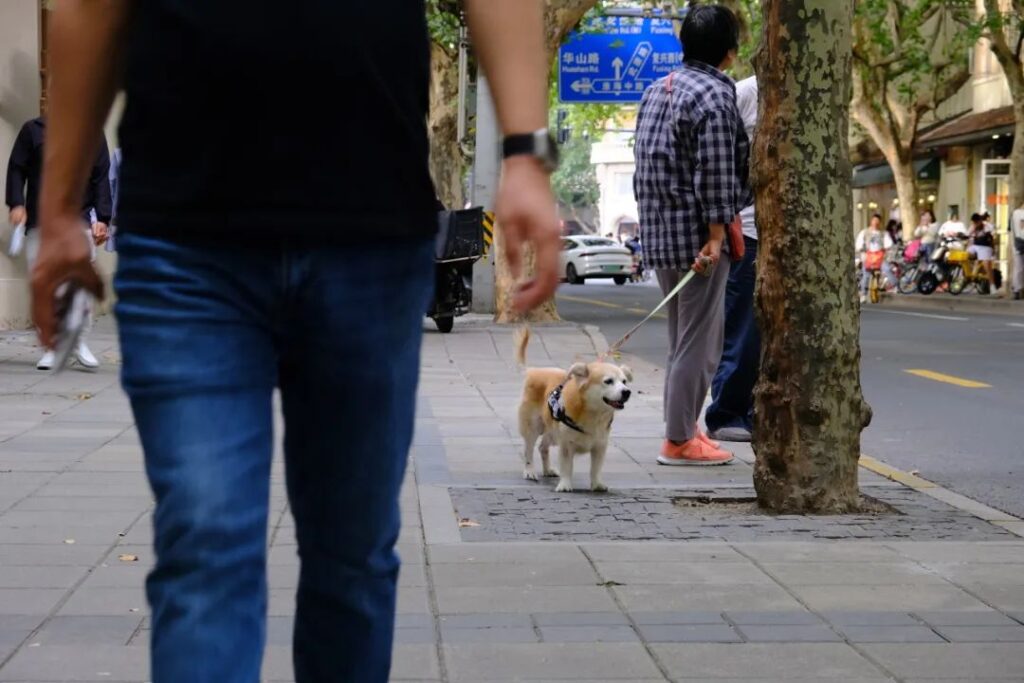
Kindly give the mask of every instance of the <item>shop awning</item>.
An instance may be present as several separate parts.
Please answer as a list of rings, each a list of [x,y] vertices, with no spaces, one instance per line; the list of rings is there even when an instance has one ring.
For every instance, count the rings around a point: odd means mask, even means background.
[[[876,185],[894,183],[894,177],[891,169],[887,163],[876,165],[868,165],[860,166],[854,169],[853,179],[851,184],[853,188],[861,188]],[[934,158],[916,160],[913,162],[915,174],[919,180],[939,180],[941,167],[939,159]]]

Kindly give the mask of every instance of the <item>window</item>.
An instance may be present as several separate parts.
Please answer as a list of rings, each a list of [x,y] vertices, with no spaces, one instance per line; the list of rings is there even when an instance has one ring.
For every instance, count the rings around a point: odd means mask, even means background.
[[[590,247],[594,247],[617,246],[617,243],[611,240],[602,238],[589,238],[580,240],[584,246]]]
[[[633,197],[633,172],[629,173],[615,173],[613,177],[613,192],[616,196],[623,197]]]

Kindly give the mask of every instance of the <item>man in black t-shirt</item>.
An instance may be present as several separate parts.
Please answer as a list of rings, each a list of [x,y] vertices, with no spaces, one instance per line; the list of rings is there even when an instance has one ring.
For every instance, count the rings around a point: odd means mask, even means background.
[[[123,359],[122,382],[132,406],[153,491],[156,564],[145,585],[152,610],[151,661],[153,683],[258,681],[267,603],[266,546],[274,389],[281,394],[288,499],[301,560],[293,640],[296,681],[386,682],[389,672],[398,567],[394,546],[401,526],[397,501],[412,436],[422,323],[432,283],[435,200],[427,162],[429,47],[423,0],[308,0],[293,3],[265,0],[105,2],[65,0],[51,12],[49,58],[53,76],[46,162],[40,206],[41,251],[33,276],[33,314],[44,344],[54,344],[54,289],[70,278],[100,296],[103,291],[79,237],[78,197],[88,171],[89,155],[123,73],[126,104],[119,135],[123,155],[118,202],[117,318]],[[557,282],[559,233],[549,181],[551,139],[546,134],[546,63],[540,2],[466,1],[471,30],[496,100],[506,154],[496,208],[514,268],[525,242],[535,245],[536,276],[517,291],[515,304],[523,311],[549,299]]]

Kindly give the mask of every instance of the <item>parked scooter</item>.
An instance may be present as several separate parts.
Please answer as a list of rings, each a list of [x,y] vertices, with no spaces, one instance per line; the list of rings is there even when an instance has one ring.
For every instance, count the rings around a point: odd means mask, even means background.
[[[963,290],[966,280],[963,265],[968,262],[969,257],[964,240],[958,237],[945,237],[931,255],[931,262],[928,267],[919,277],[917,286],[918,292],[924,295],[930,295],[943,283],[947,283],[948,289],[951,294],[958,294]]]
[[[434,320],[438,330],[443,333],[450,333],[454,325],[454,318],[468,313],[472,302],[472,265],[483,256],[483,208],[475,208],[453,211],[439,210],[439,230],[435,244],[435,290],[426,315]]]

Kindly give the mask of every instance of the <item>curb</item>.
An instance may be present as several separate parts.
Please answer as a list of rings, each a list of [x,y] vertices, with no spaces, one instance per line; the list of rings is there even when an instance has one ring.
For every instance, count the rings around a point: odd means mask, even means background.
[[[1016,302],[1006,299],[980,299],[972,295],[957,297],[946,294],[940,294],[927,296],[917,295],[898,295],[885,296],[877,307],[895,309],[941,311],[947,313],[967,313],[1004,315],[1024,317],[1024,302]]]
[[[965,512],[991,524],[998,526],[1019,537],[1024,537],[1024,520],[981,503],[914,474],[891,466],[873,457],[861,454],[858,466],[892,481],[941,501],[956,509]],[[579,329],[590,338],[596,348],[608,349],[607,339],[596,325],[578,324]],[[631,356],[631,361],[644,361]],[[1024,315],[1024,306],[1020,312]]]
[[[869,456],[861,454],[858,464],[867,470],[943,502],[954,508],[972,515],[991,524],[998,526],[1019,537],[1024,537],[1024,520],[991,507],[913,474],[897,469]]]

